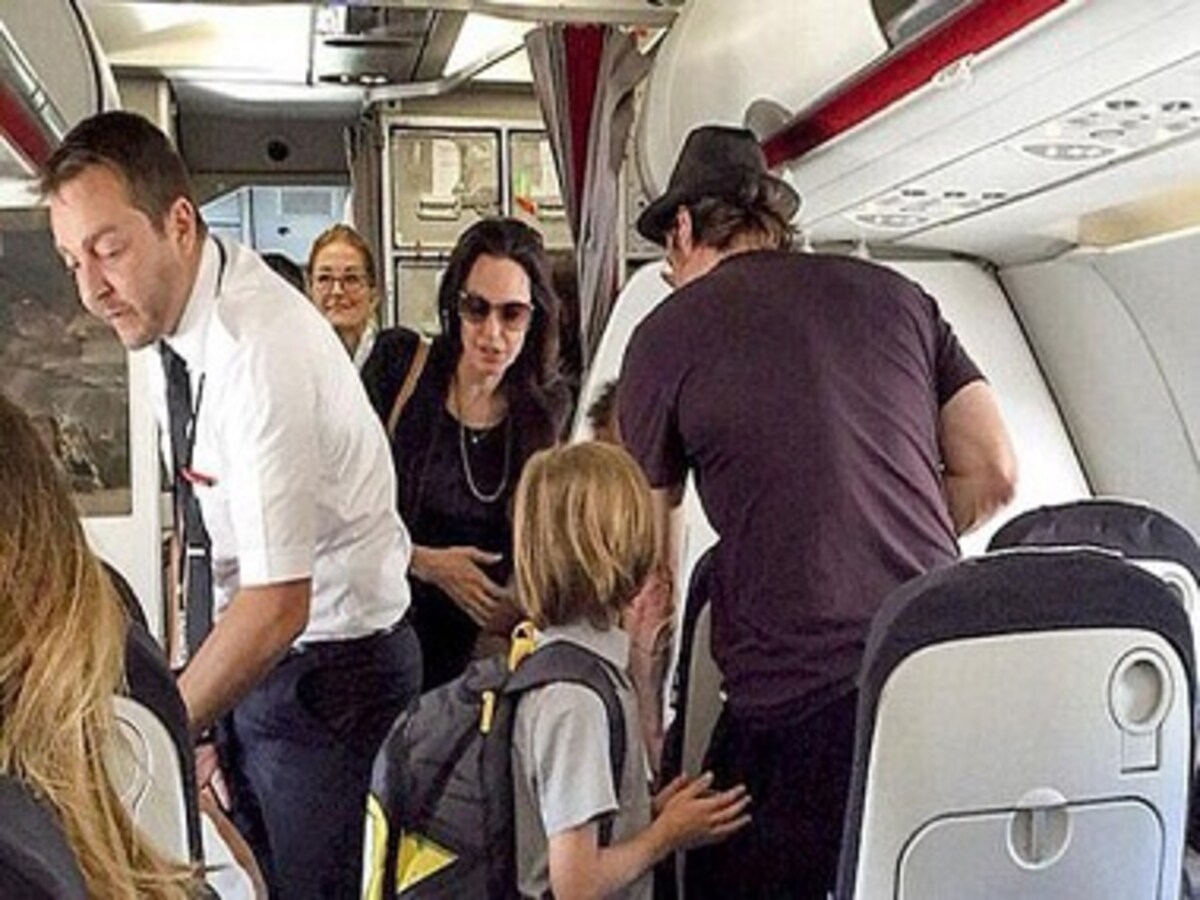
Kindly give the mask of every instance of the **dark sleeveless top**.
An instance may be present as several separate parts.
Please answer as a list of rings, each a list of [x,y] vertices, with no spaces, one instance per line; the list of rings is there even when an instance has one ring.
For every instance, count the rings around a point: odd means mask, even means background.
[[[496,583],[505,584],[511,576],[511,498],[525,457],[519,435],[513,433],[512,416],[486,431],[467,429],[460,444],[459,423],[444,406],[456,362],[446,341],[435,338],[423,370],[397,424],[391,445],[397,480],[397,507],[415,544],[430,547],[469,546],[504,555],[503,561],[484,569]],[[413,622],[421,642],[424,661],[424,691],[460,675],[470,659],[480,628],[440,588],[409,575],[413,599]],[[385,424],[409,369],[419,338],[414,332],[399,328],[381,332],[361,375],[376,412]],[[504,478],[505,441],[513,440],[506,483],[493,502],[479,500],[469,488],[463,460],[465,453],[477,491],[491,498]]]

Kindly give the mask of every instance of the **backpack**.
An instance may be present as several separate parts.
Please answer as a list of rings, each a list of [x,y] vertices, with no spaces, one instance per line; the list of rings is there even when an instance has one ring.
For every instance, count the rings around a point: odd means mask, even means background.
[[[531,631],[520,627],[509,658],[499,656],[473,662],[461,676],[419,697],[396,721],[375,759],[368,803],[364,900],[381,900],[394,896],[412,900],[505,900],[518,897],[511,750],[516,707],[522,693],[553,682],[571,682],[586,685],[598,694],[607,711],[614,787],[619,788],[627,749],[624,716],[605,661],[582,647],[566,642],[553,642],[533,652]],[[600,824],[600,845],[610,842],[611,817]]]

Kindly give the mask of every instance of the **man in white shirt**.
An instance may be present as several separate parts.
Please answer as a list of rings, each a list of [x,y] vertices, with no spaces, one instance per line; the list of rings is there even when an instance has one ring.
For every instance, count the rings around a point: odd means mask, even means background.
[[[315,309],[274,275],[254,252],[209,235],[192,198],[184,163],[158,128],[136,115],[112,111],[87,119],[68,134],[42,174],[54,238],[87,310],[108,323],[129,350],[156,347],[171,377],[152,365],[152,393],[180,510],[195,510],[200,539],[186,537],[187,557],[210,555],[215,621],[178,679],[193,733],[200,737],[218,722],[222,764],[231,782],[235,820],[257,853],[274,898],[354,898],[358,892],[364,801],[374,752],[396,715],[419,690],[420,652],[407,620],[409,536],[394,509],[395,483],[386,436],[338,339]],[[196,753],[200,784],[209,782],[217,765],[211,747]]]

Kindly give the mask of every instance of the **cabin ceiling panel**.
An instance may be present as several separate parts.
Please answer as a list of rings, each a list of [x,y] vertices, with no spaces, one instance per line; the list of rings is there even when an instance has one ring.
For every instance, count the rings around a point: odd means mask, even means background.
[[[957,251],[990,259],[999,264],[1019,264],[1050,258],[1082,246],[1106,246],[1165,233],[1200,222],[1200,140],[1190,140],[1148,155],[1101,168],[1082,177],[1001,205],[980,215],[965,218],[950,224],[904,237],[903,246]]]
[[[372,96],[369,92],[394,87],[430,94],[453,88],[467,80],[527,84],[532,80],[521,46],[522,36],[541,18],[636,18],[631,2],[556,3],[553,8],[541,3],[228,3],[175,3],[120,0],[83,0],[113,66],[125,74],[165,78],[175,87],[183,112],[258,116],[269,106],[288,108],[293,116],[354,115]],[[675,12],[640,0],[636,9],[648,11],[649,19],[671,18]],[[510,58],[500,59],[501,48],[518,51]]]
[[[182,71],[224,80],[254,80],[303,84],[307,79],[313,13],[308,6],[296,4],[229,4],[86,1],[86,10],[112,67],[145,70],[169,75]]]
[[[588,22],[622,24],[666,25],[675,17],[677,7],[684,5],[684,0],[374,0],[371,6],[402,10],[439,10],[481,14],[530,21]],[[191,0],[190,6],[314,6],[312,0],[196,0]],[[179,0],[140,0],[140,6],[160,6],[181,5]],[[332,2],[330,6],[362,6],[367,4],[348,2]],[[124,0],[89,0],[92,4],[101,5]]]
[[[1133,4],[1119,0],[1094,0],[1073,5],[976,59],[965,61],[900,103],[791,165],[790,173],[806,198],[801,225],[814,240],[857,240],[972,250],[993,257],[987,236],[1012,232],[980,224],[1020,208],[1032,233],[1025,251],[1058,249],[1074,240],[1075,221],[1059,222],[1047,204],[1045,215],[1037,212],[1039,199],[1087,178],[1192,144],[1200,122],[1200,3]]]

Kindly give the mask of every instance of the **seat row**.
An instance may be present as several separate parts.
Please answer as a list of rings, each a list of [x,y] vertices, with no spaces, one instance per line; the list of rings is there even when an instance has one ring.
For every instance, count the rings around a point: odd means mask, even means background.
[[[1180,897],[1194,759],[1196,616],[1200,603],[1200,546],[1188,531],[1161,511],[1125,501],[1096,499],[1037,509],[1016,517],[994,536],[988,553],[914,580],[890,596],[873,621],[859,678],[855,764],[844,831],[838,900],[892,896],[977,898],[1090,896],[1173,899]],[[709,651],[710,629],[703,559],[692,573],[675,688],[676,721],[663,754],[666,770],[698,771],[721,704],[719,674]],[[676,860],[678,896],[682,897],[684,857]]]
[[[1180,896],[1195,752],[1196,634],[1192,619],[1200,605],[1200,547],[1188,532],[1162,512],[1128,502],[1091,500],[1026,512],[998,531],[987,554],[917,578],[890,596],[872,623],[859,680],[855,765],[843,838],[838,900],[892,896],[977,898],[1089,896],[1173,900]],[[142,625],[133,621],[126,649],[130,696],[115,701],[127,748],[119,791],[138,824],[170,855],[203,864],[204,847],[182,702],[164,660]],[[83,898],[82,882],[48,815],[12,781],[0,781],[0,888],[0,896]],[[677,690],[677,721],[663,765],[697,772],[719,705],[719,677],[711,660],[702,563],[689,593]],[[114,574],[133,615],[139,614],[135,598]]]

